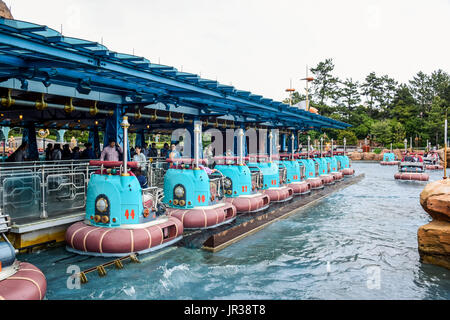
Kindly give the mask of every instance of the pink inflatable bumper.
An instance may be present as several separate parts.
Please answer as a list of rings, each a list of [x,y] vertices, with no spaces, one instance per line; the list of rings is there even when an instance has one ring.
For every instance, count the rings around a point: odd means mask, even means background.
[[[337,181],[341,181],[344,177],[343,173],[341,172],[332,172],[331,175],[332,175],[334,180]]]
[[[181,209],[167,208],[167,213],[168,215],[177,219],[182,222],[184,228],[189,229],[203,229],[215,227],[226,223],[230,222],[235,219],[237,211],[235,206],[230,203],[224,203],[220,205],[211,206],[202,208],[203,207],[198,207],[191,209]]]
[[[285,186],[277,188],[272,188],[264,190],[264,193],[269,196],[271,202],[281,202],[286,201],[292,198],[293,194],[293,189],[289,187]]]
[[[350,168],[345,168],[340,171],[342,172],[344,176],[349,176],[354,175],[355,171],[354,169]]]
[[[168,220],[158,224],[150,225],[148,227],[131,229],[113,228],[106,228],[87,225],[83,222],[76,223],[69,227],[65,237],[67,245],[69,251],[75,251],[82,254],[106,256],[123,256],[134,252],[143,253],[151,251],[163,246],[181,236],[183,232],[183,226],[179,219],[169,217]]]
[[[270,199],[268,195],[264,194],[258,194],[252,197],[246,197],[226,198],[226,202],[231,204],[235,206],[237,213],[242,213],[255,212],[266,208],[270,203]]]
[[[0,300],[41,300],[45,297],[47,285],[46,279],[43,273],[36,267],[30,263],[20,262],[18,271],[7,279],[0,281]]]
[[[320,178],[322,181],[324,185],[334,184],[332,183],[334,183],[334,179],[332,175],[324,175],[320,176]]]
[[[439,165],[426,165],[426,170],[442,170],[444,169],[443,166]]]
[[[424,181],[428,181],[429,179],[429,178],[428,174],[424,173],[412,173],[405,172],[401,173],[396,173],[393,177],[397,180],[407,180]]]
[[[299,195],[309,193],[311,188],[309,184],[305,181],[303,181],[301,182],[288,184],[288,187],[292,188],[294,195]]]
[[[319,178],[310,178],[306,180],[308,181],[306,182],[310,185],[310,189],[318,189],[323,188],[323,183],[321,179]]]
[[[398,165],[399,163],[399,161],[381,161],[380,164],[381,165],[385,166],[394,165]]]

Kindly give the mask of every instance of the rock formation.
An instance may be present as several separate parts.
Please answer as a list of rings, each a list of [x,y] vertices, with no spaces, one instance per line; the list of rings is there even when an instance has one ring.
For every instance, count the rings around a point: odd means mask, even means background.
[[[440,160],[440,163],[443,167],[444,165],[444,149],[438,149],[437,152],[439,156]],[[447,168],[450,168],[450,148],[447,148]]]
[[[13,19],[13,17],[9,9],[6,4],[2,1],[0,0],[0,17],[6,18],[9,19]]]
[[[425,211],[433,218],[433,221],[419,228],[418,233],[418,247],[420,256],[422,262],[438,265],[450,269],[450,179],[443,179],[445,180],[436,181],[427,185],[422,192],[420,196],[420,202]]]

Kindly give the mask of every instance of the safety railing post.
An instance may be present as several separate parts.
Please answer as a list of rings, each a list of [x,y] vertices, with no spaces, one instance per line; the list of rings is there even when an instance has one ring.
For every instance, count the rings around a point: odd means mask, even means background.
[[[41,176],[42,174],[41,185],[41,189],[42,195],[41,199],[42,203],[42,210],[40,218],[43,219],[47,219],[48,217],[48,215],[46,209],[46,199],[45,195],[46,191],[45,174],[45,166],[42,166],[42,171]]]

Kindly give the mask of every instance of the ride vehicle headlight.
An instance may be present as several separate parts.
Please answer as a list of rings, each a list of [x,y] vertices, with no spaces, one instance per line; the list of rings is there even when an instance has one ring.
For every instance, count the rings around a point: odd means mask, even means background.
[[[224,184],[225,188],[230,188],[232,184],[231,180],[228,178],[227,178],[224,180]]]
[[[181,198],[184,196],[184,188],[180,186],[178,186],[174,189],[174,193],[176,197]]]
[[[99,212],[103,212],[102,213],[107,211],[108,204],[106,199],[102,198],[99,198],[96,203],[96,208]]]

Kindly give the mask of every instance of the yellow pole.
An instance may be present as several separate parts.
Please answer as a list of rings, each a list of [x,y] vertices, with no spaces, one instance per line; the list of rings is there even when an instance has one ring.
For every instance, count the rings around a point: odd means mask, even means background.
[[[308,66],[306,66],[306,109],[309,113],[310,110],[309,105],[309,94],[308,83],[309,81],[307,80],[308,76]]]
[[[444,145],[444,179],[447,179],[447,175],[446,171],[447,165],[447,110],[446,112],[445,122],[444,129],[444,140],[445,138]]]

